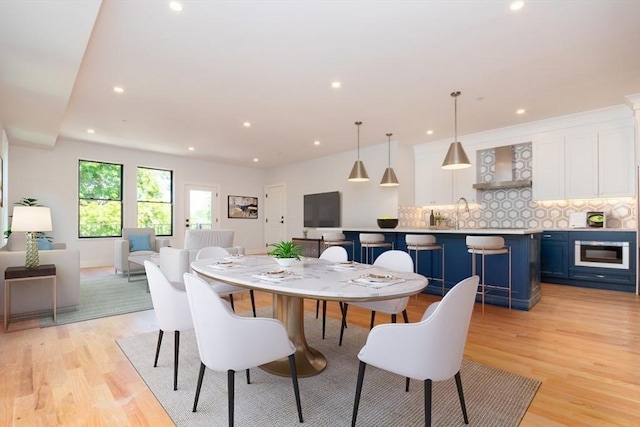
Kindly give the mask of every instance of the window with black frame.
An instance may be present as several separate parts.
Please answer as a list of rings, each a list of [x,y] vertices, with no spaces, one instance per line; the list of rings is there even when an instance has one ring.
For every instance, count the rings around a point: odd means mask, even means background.
[[[78,175],[78,238],[117,237],[121,236],[123,220],[122,184],[123,180],[123,165],[103,162],[84,160],[79,160]]]
[[[172,235],[173,225],[173,172],[169,170],[156,169],[144,167],[137,167],[137,227],[153,227],[157,236],[167,236]]]

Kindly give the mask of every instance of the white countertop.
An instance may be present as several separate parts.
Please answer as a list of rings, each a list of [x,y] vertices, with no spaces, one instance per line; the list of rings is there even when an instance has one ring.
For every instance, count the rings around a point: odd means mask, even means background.
[[[381,233],[389,232],[404,233],[438,234],[460,234],[493,235],[497,234],[502,235],[522,235],[540,233],[544,231],[543,229],[532,228],[526,229],[494,228],[454,229],[404,228],[384,229],[377,227],[342,227],[342,231],[370,232]]]

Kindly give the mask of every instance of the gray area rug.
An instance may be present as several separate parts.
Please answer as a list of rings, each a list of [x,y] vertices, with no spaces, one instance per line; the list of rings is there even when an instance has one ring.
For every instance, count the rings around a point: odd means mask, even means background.
[[[151,390],[178,426],[227,426],[227,375],[206,369],[197,412],[191,412],[200,363],[193,331],[181,333],[178,391],[173,391],[173,333],[165,334],[157,368],[152,367],[158,333],[150,333],[118,340],[118,344]],[[328,358],[327,369],[317,376],[299,379],[304,421],[304,426],[350,426],[359,361],[356,356],[366,339],[368,330],[351,325],[345,332],[343,347],[338,346],[339,322],[328,318],[326,340],[321,340],[321,319],[317,320],[308,313],[305,319],[305,329],[308,342]],[[470,426],[518,426],[540,384],[536,381],[464,359],[461,374],[469,418]],[[409,394],[404,391],[404,378],[368,365],[366,370],[357,426],[424,426],[423,407],[423,383],[412,380]],[[235,412],[235,426],[294,426],[298,424],[291,379],[272,375],[256,368],[251,370],[251,384],[247,385],[244,372],[236,373]],[[433,384],[432,426],[465,426],[456,390],[455,381],[451,380]]]
[[[80,288],[80,302],[76,311],[62,312],[58,313],[57,318],[58,324],[64,324],[111,316],[145,310],[153,309],[150,293],[147,292],[147,282],[143,275],[132,276],[132,282],[128,281],[127,277],[114,276],[92,279],[81,279]],[[50,326],[54,323],[52,317],[40,318],[40,326]]]

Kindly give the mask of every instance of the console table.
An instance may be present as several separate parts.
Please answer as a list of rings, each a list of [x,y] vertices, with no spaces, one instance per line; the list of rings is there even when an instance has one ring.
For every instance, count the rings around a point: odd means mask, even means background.
[[[12,284],[29,280],[46,279],[51,279],[52,283],[53,319],[53,324],[57,323],[56,278],[56,266],[53,264],[45,264],[33,269],[28,269],[22,266],[7,267],[4,274],[5,280],[4,309],[4,318],[5,332],[8,328],[10,311],[10,289]]]

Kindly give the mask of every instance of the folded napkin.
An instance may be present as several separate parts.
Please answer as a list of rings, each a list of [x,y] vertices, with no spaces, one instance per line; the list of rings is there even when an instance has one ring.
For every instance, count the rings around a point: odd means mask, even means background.
[[[303,277],[289,271],[283,270],[278,270],[276,271],[272,271],[262,272],[251,276],[255,278],[266,281],[275,282],[280,282],[288,280],[295,280]]]
[[[364,275],[350,281],[351,283],[375,288],[377,289],[399,283],[404,282],[404,279],[395,276],[383,274],[376,274],[372,273],[370,274]]]
[[[213,263],[206,266],[214,269],[225,270],[241,268],[244,268],[245,266],[232,262],[228,261],[219,261],[221,262]]]
[[[346,262],[340,262],[332,264],[329,265],[330,268],[337,270],[357,270],[369,268],[372,266],[368,264],[363,264],[352,261],[348,261]]]

